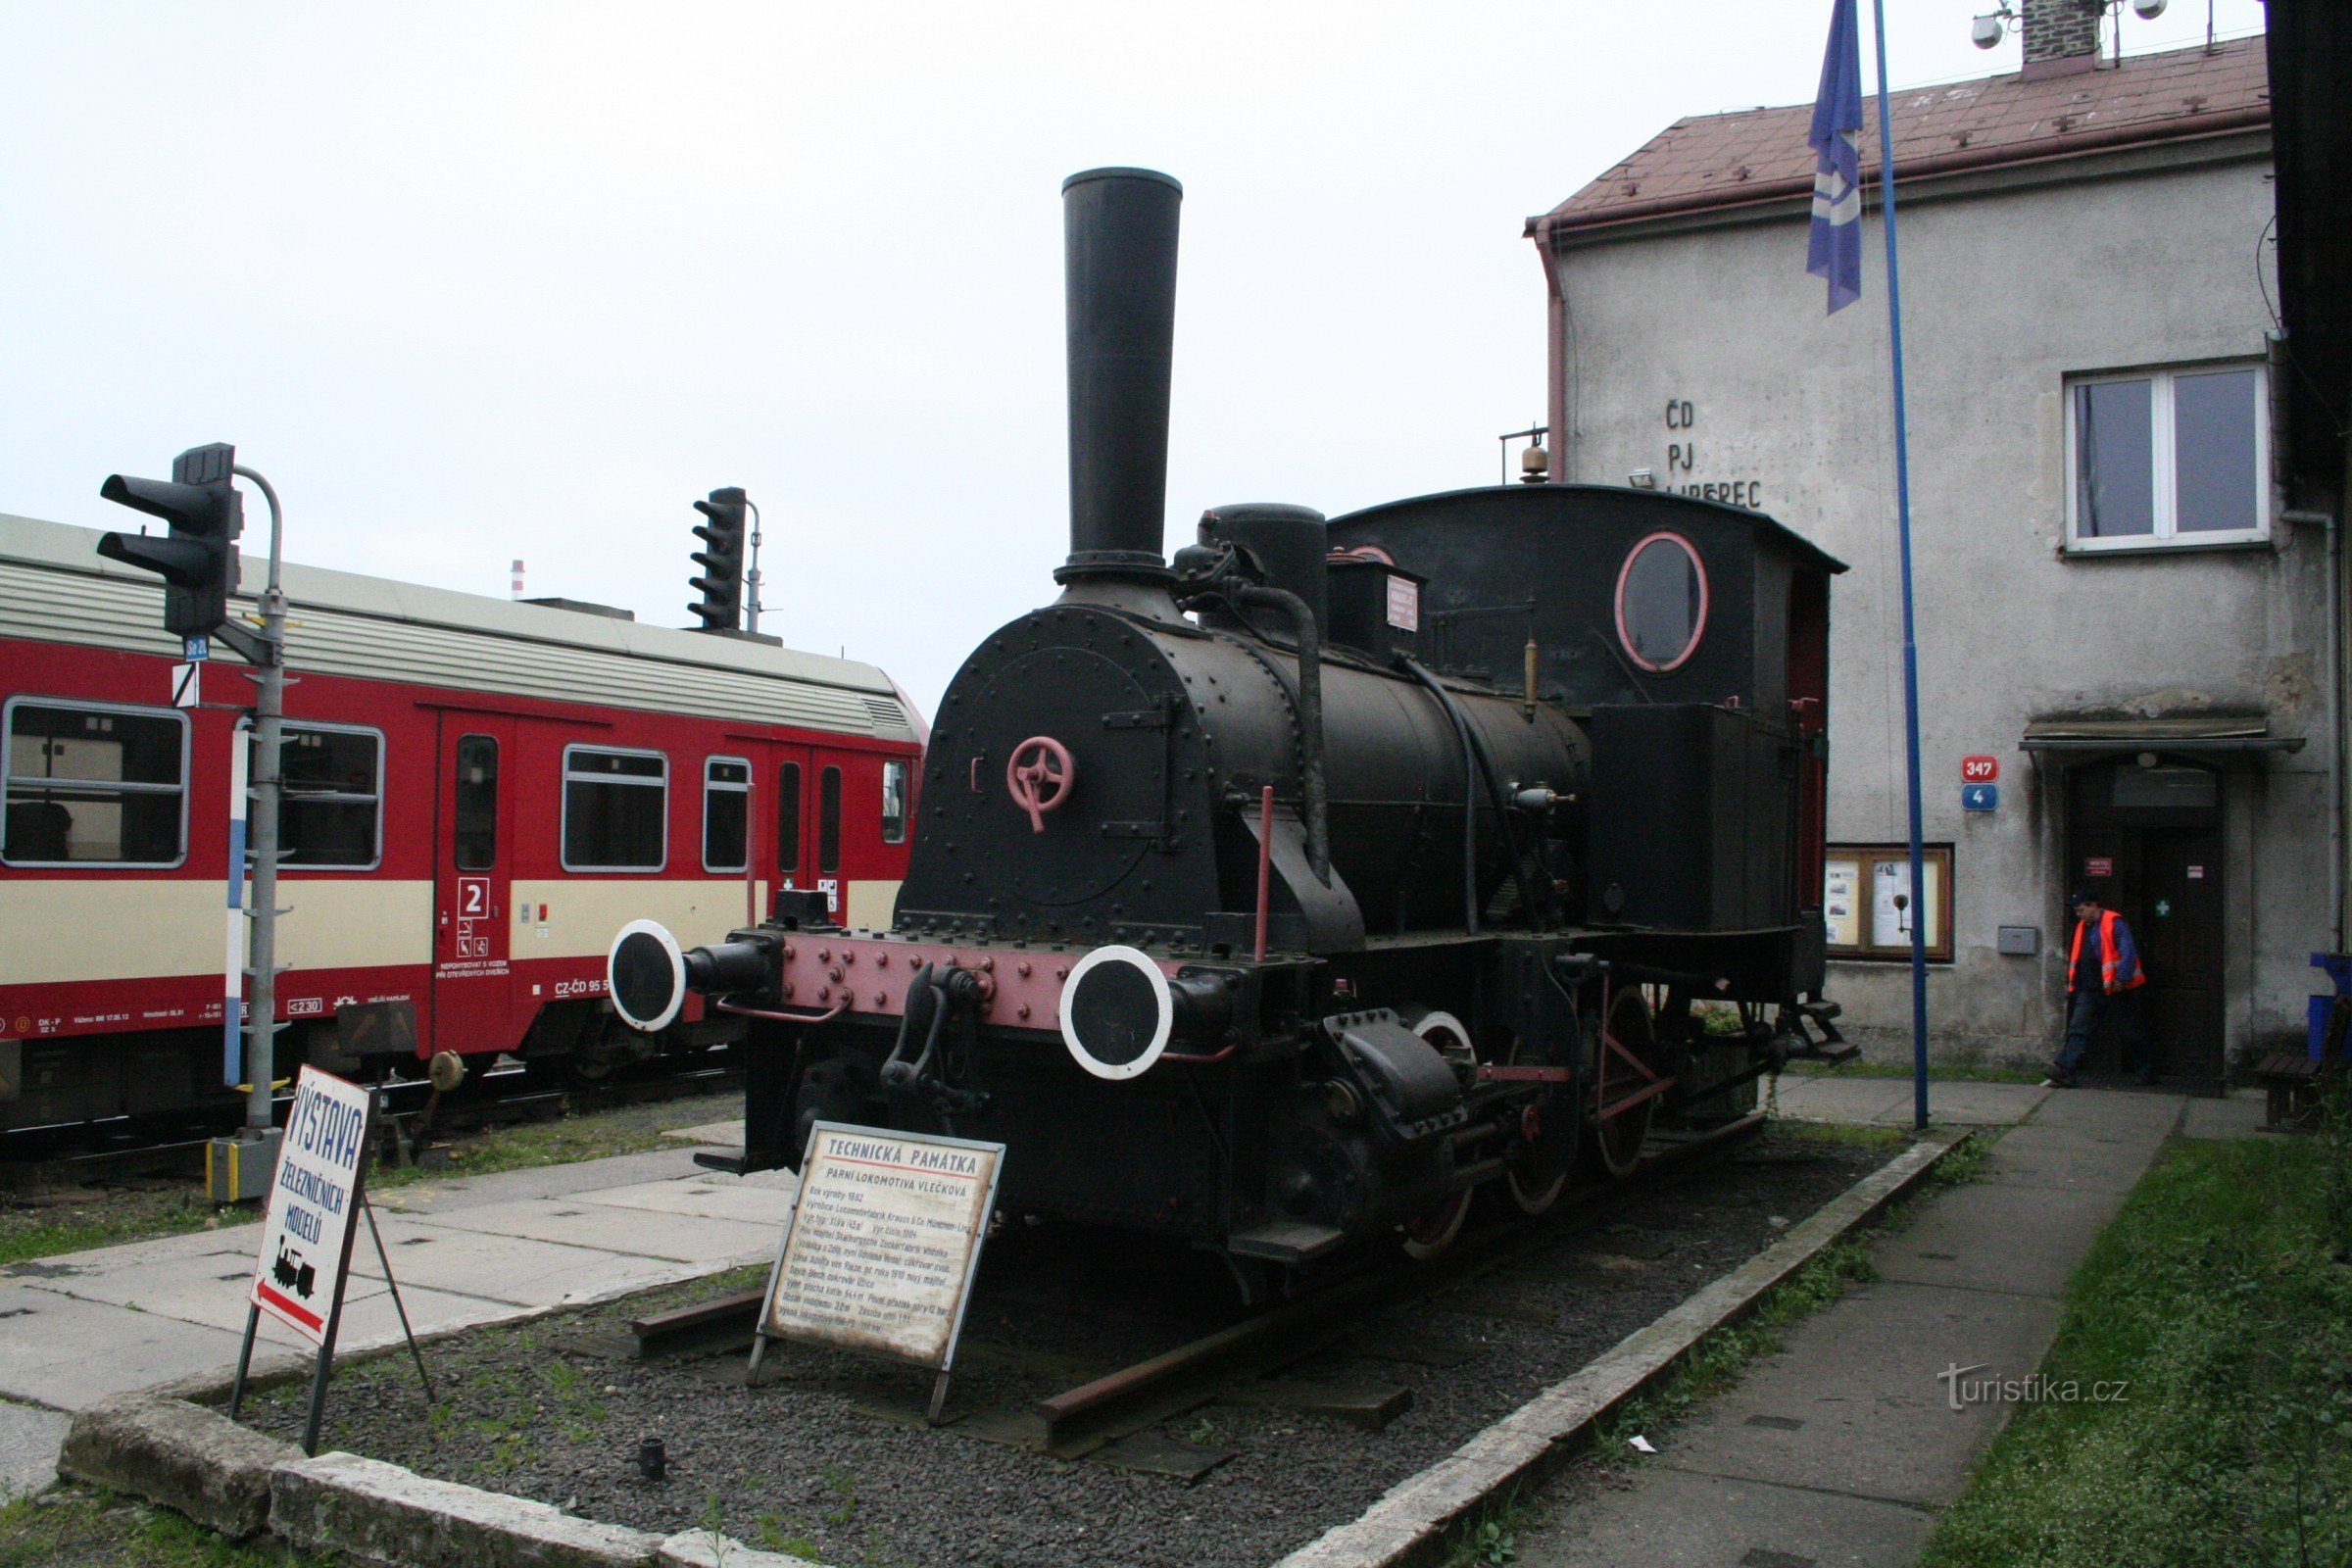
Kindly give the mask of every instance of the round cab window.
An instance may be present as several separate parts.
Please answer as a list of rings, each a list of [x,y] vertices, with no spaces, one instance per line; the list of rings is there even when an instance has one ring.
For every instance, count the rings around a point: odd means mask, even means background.
[[[1616,589],[1615,611],[1620,642],[1636,663],[1647,671],[1662,672],[1677,668],[1693,654],[1703,633],[1708,612],[1707,577],[1694,547],[1678,534],[1661,531],[1645,537],[1631,550],[1621,570]]]

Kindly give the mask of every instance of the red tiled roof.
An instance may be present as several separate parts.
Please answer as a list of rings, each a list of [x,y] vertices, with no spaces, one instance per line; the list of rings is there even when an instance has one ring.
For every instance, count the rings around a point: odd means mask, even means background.
[[[2202,46],[2126,58],[2120,66],[2029,80],[2013,74],[1892,93],[1897,179],[2268,123],[2270,99],[2264,38],[2226,42],[2210,55]],[[1683,119],[1529,226],[1572,231],[1652,216],[1745,204],[1811,192],[1815,160],[1807,139],[1813,105],[1809,103]],[[1876,99],[1866,96],[1861,151],[1866,187],[1879,164]]]

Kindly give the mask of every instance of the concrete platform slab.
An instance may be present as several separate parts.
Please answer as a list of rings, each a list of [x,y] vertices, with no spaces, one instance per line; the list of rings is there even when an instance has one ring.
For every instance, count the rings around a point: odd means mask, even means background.
[[[1988,1152],[1981,1180],[1995,1185],[2035,1187],[2049,1191],[2127,1194],[2164,1142],[2162,1131],[2128,1127],[2109,1132],[2045,1124],[2037,1121],[2005,1133]]]
[[[2036,1298],[1928,1287],[1889,1281],[1858,1289],[1840,1301],[1838,1333],[1800,1335],[1789,1348],[1758,1364],[1739,1386],[1713,1403],[1704,1422],[1663,1445],[1662,1462],[1677,1469],[1808,1488],[1824,1488],[1914,1506],[1939,1507],[1958,1495],[1976,1455],[2007,1418],[2008,1407],[1993,1402],[1950,1408],[1943,1372],[1953,1367],[1982,1369],[1973,1376],[2022,1378],[2037,1367],[2056,1327],[2056,1303]],[[1852,1366],[1856,1346],[1866,1346],[1878,1375],[1858,1386]]]
[[[1885,1078],[1837,1078],[1789,1074],[1782,1077],[1775,1093],[1779,1113],[1788,1119],[1864,1124],[1890,1122],[1899,1109],[1907,1121],[1910,1102],[1910,1085]]]
[[[708,1266],[474,1231],[436,1221],[390,1217],[383,1222],[385,1240],[404,1292],[415,1286],[521,1306],[547,1306],[606,1298],[711,1271]],[[370,1249],[354,1257],[354,1272],[376,1279],[382,1272]],[[766,1258],[772,1240],[751,1261]]]
[[[710,1174],[694,1164],[691,1148],[669,1148],[559,1165],[423,1181],[370,1191],[369,1200],[381,1212],[441,1213],[510,1201],[565,1196],[584,1191]]]
[[[1725,1568],[1738,1564],[1816,1565],[1820,1568],[1911,1568],[1935,1521],[1930,1512],[1886,1501],[1645,1466],[1637,1490],[1594,1496],[1557,1536],[1522,1542],[1519,1568]]]
[[[2117,1133],[2131,1128],[2168,1136],[2180,1119],[2183,1105],[2190,1097],[2158,1089],[2080,1089],[2051,1091],[2034,1119],[2038,1125],[2093,1128],[2102,1133]]]
[[[0,1284],[0,1396],[73,1412],[117,1394],[135,1391],[196,1371],[233,1364],[239,1337],[224,1331],[13,1284]]]
[[[251,1278],[251,1259],[227,1258],[246,1266],[230,1277],[217,1256],[189,1259],[175,1267],[157,1266],[99,1278],[57,1281],[37,1288],[82,1299],[128,1307],[143,1313],[241,1335],[248,1317],[244,1283]],[[348,1349],[378,1336],[399,1337],[399,1323],[389,1291],[373,1270],[365,1276],[356,1272],[346,1288],[341,1343]],[[506,1303],[441,1292],[402,1279],[402,1295],[413,1328],[419,1334],[479,1321],[487,1314],[503,1314]],[[257,1343],[281,1348],[304,1348],[310,1343],[265,1312],[257,1330]]]
[[[593,1202],[579,1196],[480,1206],[435,1215],[435,1229],[467,1231],[598,1250],[606,1252],[725,1266],[744,1256],[764,1256],[776,1244],[772,1226],[697,1215],[672,1207],[658,1224],[649,1224],[641,1209]]]
[[[2201,1140],[2223,1140],[2259,1135],[2264,1130],[2267,1120],[2267,1096],[2259,1089],[2238,1089],[2223,1099],[2198,1098],[2190,1100],[2180,1128],[2180,1136]]]
[[[664,1182],[577,1194],[571,1205],[593,1204],[645,1212],[691,1215],[775,1229],[783,1224],[790,1213],[797,1182],[754,1187],[728,1176],[706,1182],[688,1181]]]
[[[1909,1079],[1874,1077],[1821,1077],[1793,1074],[1783,1076],[1777,1093],[1781,1114],[1792,1119],[1909,1127],[1915,1115],[1914,1089]],[[2012,1126],[2027,1120],[2050,1092],[2035,1085],[1932,1080],[1930,1087],[1930,1115],[1936,1124],[1965,1126]]]
[[[1907,1283],[2057,1298],[2079,1260],[2124,1202],[2120,1193],[1986,1183],[1962,1187],[1941,1195],[1907,1227],[1881,1240],[1872,1251],[1881,1278]],[[1986,1249],[1982,1241],[1990,1235],[2005,1238],[1999,1249]]]
[[[58,1481],[57,1461],[73,1419],[62,1412],[0,1400],[0,1505],[47,1489]]]
[[[1961,1081],[1930,1083],[1930,1114],[1936,1124],[1974,1126],[2014,1126],[2027,1121],[2053,1092],[2037,1085]],[[1906,1121],[1911,1107],[1906,1100],[1903,1108]]]

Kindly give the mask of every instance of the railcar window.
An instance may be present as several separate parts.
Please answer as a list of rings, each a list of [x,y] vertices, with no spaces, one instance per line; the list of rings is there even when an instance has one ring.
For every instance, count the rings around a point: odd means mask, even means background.
[[[1647,536],[1631,550],[1621,570],[1616,591],[1616,620],[1621,643],[1635,662],[1647,671],[1666,672],[1681,666],[1694,652],[1703,633],[1708,611],[1708,586],[1704,568],[1694,548],[1679,534],[1662,531]]]
[[[667,760],[661,753],[629,752],[575,746],[565,749],[562,865],[566,871],[647,871],[662,869],[665,859]]]
[[[842,770],[835,765],[821,769],[819,799],[818,850],[818,870],[820,875],[838,872],[840,865],[842,787]]]
[[[905,760],[893,759],[884,760],[882,777],[881,829],[884,842],[894,844],[904,842],[907,831],[907,790],[909,771],[908,764]]]
[[[801,860],[803,795],[802,767],[797,761],[780,764],[778,779],[777,829],[777,868],[779,880],[787,878],[800,870]]]
[[[497,854],[497,817],[499,748],[494,736],[466,734],[458,741],[456,750],[454,859],[459,870],[487,870],[495,865]]]
[[[284,864],[295,869],[371,869],[379,862],[382,737],[374,731],[286,723],[280,748],[281,773],[280,841]]]
[[[172,865],[183,858],[187,723],[174,712],[19,701],[6,706],[4,830],[0,830],[0,858],[12,864]]]
[[[703,858],[705,870],[716,872],[740,872],[748,870],[748,832],[751,778],[750,762],[737,759],[711,758],[706,761],[704,806]]]

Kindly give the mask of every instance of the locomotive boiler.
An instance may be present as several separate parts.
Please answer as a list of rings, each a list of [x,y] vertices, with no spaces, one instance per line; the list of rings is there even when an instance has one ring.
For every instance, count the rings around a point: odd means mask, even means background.
[[[1482,1187],[1534,1213],[1553,1203],[1577,1161],[1625,1175],[1658,1116],[1726,1120],[1752,1102],[1757,1074],[1838,1044],[1823,986],[1821,868],[1829,580],[1839,564],[1757,513],[1667,494],[1542,483],[1403,500],[1333,519],[1295,506],[1215,507],[1171,562],[1161,540],[1180,186],[1152,172],[1101,169],[1065,182],[1071,539],[1058,598],[989,636],[949,686],[924,761],[915,847],[887,931],[828,923],[820,898],[783,891],[765,922],[689,952],[650,920],[626,928],[610,955],[612,1003],[636,1027],[662,1027],[691,992],[751,1022],[744,1170],[793,1165],[817,1119],[1003,1141],[1004,1208],[1152,1231],[1223,1253],[1241,1272],[1302,1265],[1393,1233],[1417,1256],[1444,1249]]]

